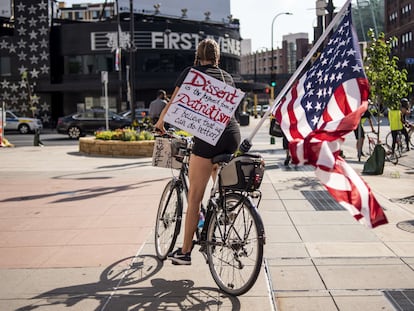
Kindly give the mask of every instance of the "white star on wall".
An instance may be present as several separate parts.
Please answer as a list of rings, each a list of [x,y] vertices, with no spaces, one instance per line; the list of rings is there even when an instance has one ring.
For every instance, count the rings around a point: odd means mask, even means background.
[[[27,56],[26,53],[25,54],[22,50],[21,52],[17,54],[20,61],[25,61]]]
[[[31,77],[34,78],[38,78],[39,72],[39,71],[34,68],[31,72],[30,70]]]
[[[27,69],[25,66],[21,65],[18,69],[20,75],[21,75],[28,70]]]
[[[33,56],[29,58],[32,65],[33,64],[37,64],[38,62],[39,57],[35,56],[34,54]]]
[[[24,24],[26,20],[26,17],[22,16],[17,17],[16,19],[19,25],[20,24]]]
[[[37,10],[36,7],[35,8],[32,4],[28,9],[29,10],[29,14],[31,14],[35,15]]]
[[[29,33],[30,39],[37,39],[37,33],[33,30]]]
[[[17,6],[19,12],[26,10],[25,9],[25,4],[24,6],[22,2],[20,2]]]
[[[9,45],[9,53],[16,53],[16,47],[13,43]]]
[[[42,2],[38,4],[40,10],[46,10],[47,8],[47,3],[43,1]]]
[[[32,42],[29,46],[31,52],[35,52],[37,50],[38,46],[38,45],[33,42],[33,44]]]
[[[19,27],[17,30],[17,31],[19,35],[20,36],[24,36],[26,33],[26,29],[23,27]]]
[[[41,61],[42,60],[48,60],[48,53],[46,51],[42,51],[40,54]]]
[[[45,65],[44,65],[41,67],[40,68],[42,74],[47,74],[49,71],[49,67]]]
[[[18,47],[22,49],[24,49],[26,46],[26,42],[22,39],[20,39],[17,43]]]
[[[5,80],[4,79],[1,83],[0,81],[1,86],[3,89],[7,89],[9,86],[9,81]]]
[[[7,42],[3,39],[0,43],[0,48],[3,49],[7,49],[8,47],[8,42]]]

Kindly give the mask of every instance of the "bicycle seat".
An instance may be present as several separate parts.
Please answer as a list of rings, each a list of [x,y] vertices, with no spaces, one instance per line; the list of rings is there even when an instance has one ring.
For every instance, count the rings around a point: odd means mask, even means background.
[[[233,154],[221,154],[212,158],[212,160],[211,160],[213,164],[223,163],[227,163],[233,158]]]

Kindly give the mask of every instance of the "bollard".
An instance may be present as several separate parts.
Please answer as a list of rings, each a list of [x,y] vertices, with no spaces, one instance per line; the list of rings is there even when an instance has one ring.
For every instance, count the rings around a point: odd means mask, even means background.
[[[271,145],[275,144],[275,138],[276,137],[272,136],[270,138],[270,144],[273,144]]]
[[[34,140],[33,145],[35,146],[39,146],[43,147],[43,144],[40,139],[40,130],[38,129],[36,129],[34,135]]]

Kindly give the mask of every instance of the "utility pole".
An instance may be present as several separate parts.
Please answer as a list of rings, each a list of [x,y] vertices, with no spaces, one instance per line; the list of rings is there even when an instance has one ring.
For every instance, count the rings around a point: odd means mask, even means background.
[[[130,62],[130,93],[131,91],[130,97],[131,119],[133,125],[136,121],[135,108],[136,110],[135,103],[135,86],[134,88],[135,80],[135,53],[134,32],[134,19],[133,4],[133,0],[130,0],[130,39],[131,41],[129,54]]]

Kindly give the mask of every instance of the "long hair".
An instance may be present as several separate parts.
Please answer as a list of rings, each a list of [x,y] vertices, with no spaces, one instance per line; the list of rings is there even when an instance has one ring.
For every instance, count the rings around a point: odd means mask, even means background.
[[[214,66],[218,66],[220,58],[220,49],[218,44],[215,40],[206,38],[208,39],[206,39],[202,40],[199,44],[197,48],[194,63],[194,65],[199,65],[200,60],[201,61],[211,61]]]

